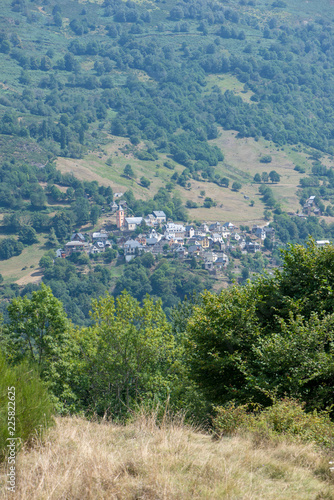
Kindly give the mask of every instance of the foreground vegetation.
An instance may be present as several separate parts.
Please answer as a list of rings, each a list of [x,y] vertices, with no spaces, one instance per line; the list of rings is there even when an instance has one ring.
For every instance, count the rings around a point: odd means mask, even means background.
[[[92,302],[91,323],[86,327],[76,327],[68,318],[61,303],[45,285],[28,296],[13,298],[8,308],[8,318],[2,328],[0,339],[2,352],[13,367],[26,361],[35,367],[53,395],[58,411],[64,414],[82,412],[87,415],[109,416],[115,420],[123,421],[140,405],[154,406],[158,402],[163,406],[167,400],[172,411],[183,411],[187,416],[203,422],[212,413],[213,407],[229,404],[233,401],[238,405],[253,404],[268,408],[277,399],[288,396],[305,402],[307,411],[328,411],[332,416],[333,346],[333,246],[318,248],[311,240],[306,248],[300,245],[292,246],[285,252],[282,270],[245,285],[236,285],[218,295],[209,291],[185,299],[172,309],[169,320],[162,308],[162,302],[147,295],[141,302],[124,290],[116,299],[107,294]]]
[[[33,449],[25,449],[19,454],[18,465],[19,473],[15,498],[27,500],[56,500],[62,498],[103,499],[120,498],[127,500],[135,498],[176,500],[181,499],[205,499],[284,500],[291,497],[295,500],[333,500],[333,477],[329,473],[328,456],[321,454],[313,445],[294,442],[285,438],[275,442],[264,439],[255,434],[242,433],[217,441],[202,431],[184,424],[181,419],[167,419],[159,425],[154,414],[143,414],[138,416],[126,426],[116,425],[108,422],[98,423],[76,418],[57,418],[55,427],[43,441],[37,439]],[[3,488],[0,494],[1,499],[11,498]],[[3,469],[0,473],[0,483],[5,481]]]
[[[160,300],[155,301],[148,294],[141,303],[124,290],[116,299],[108,294],[92,302],[91,326],[77,327],[70,322],[60,302],[45,284],[30,297],[13,298],[8,308],[8,319],[1,329],[0,347],[7,360],[1,363],[1,458],[6,463],[6,444],[9,430],[6,426],[6,403],[9,384],[17,387],[17,433],[25,447],[18,457],[18,467],[22,468],[17,483],[19,498],[57,498],[82,495],[86,498],[107,498],[112,495],[130,498],[136,495],[177,499],[182,494],[194,498],[287,498],[287,491],[296,498],[331,498],[332,477],[329,468],[330,455],[334,449],[334,432],[332,400],[333,374],[333,246],[318,248],[311,239],[306,248],[300,245],[292,246],[285,252],[283,267],[272,276],[263,276],[255,282],[235,286],[217,295],[208,291],[185,299],[172,309],[170,319],[166,317]],[[63,417],[46,440],[30,451],[37,438],[39,428],[46,429],[52,424],[51,409]],[[195,424],[203,430],[197,434],[187,426]],[[91,439],[104,444],[95,451]],[[85,417],[89,420],[66,419],[70,415]],[[175,420],[175,415],[182,415],[182,425]]]

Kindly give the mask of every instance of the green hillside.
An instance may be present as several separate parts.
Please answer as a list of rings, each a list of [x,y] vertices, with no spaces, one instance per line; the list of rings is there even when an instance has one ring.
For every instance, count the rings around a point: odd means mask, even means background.
[[[185,295],[183,288],[188,280],[192,285],[187,293],[209,288],[219,290],[235,279],[242,281],[266,268],[270,270],[280,264],[280,248],[288,243],[304,243],[310,234],[317,239],[332,239],[334,210],[333,21],[333,6],[329,1],[309,2],[292,0],[267,2],[256,0],[235,1],[141,2],[109,0],[96,2],[4,0],[0,20],[0,209],[2,220],[0,231],[0,272],[5,283],[0,289],[5,299],[35,289],[42,277],[66,304],[68,313],[78,322],[88,321],[90,299],[126,286],[139,300],[148,292],[164,298],[164,307],[169,308]],[[170,219],[198,225],[202,222],[231,221],[240,227],[241,237],[250,241],[252,225],[271,223],[277,235],[262,248],[263,255],[249,256],[232,247],[229,267],[218,277],[208,274],[203,261],[174,262],[174,256],[165,249],[166,262],[155,261],[149,269],[137,259],[138,268],[124,265],[123,248],[115,236],[111,253],[88,261],[84,258],[51,266],[57,249],[64,246],[73,232],[115,228],[115,219],[109,214],[114,192],[123,192],[131,214],[140,216],[162,209]],[[307,220],[298,216],[311,196],[316,200]],[[155,276],[164,275],[167,292]]]
[[[57,1],[42,4],[37,1],[5,0],[0,21],[0,61],[2,68],[0,102],[2,158],[44,164],[49,159],[60,158],[57,164],[62,171],[69,171],[83,179],[94,179],[118,187],[132,188],[137,197],[148,197],[148,192],[139,185],[142,175],[150,180],[153,195],[158,187],[170,182],[185,198],[198,203],[197,193],[185,193],[182,188],[196,189],[192,181],[203,183],[203,189],[212,191],[211,181],[220,187],[226,178],[246,186],[244,193],[253,199],[258,190],[252,183],[253,173],[262,172],[256,160],[277,146],[275,167],[282,177],[281,189],[277,189],[277,200],[284,210],[298,208],[297,187],[301,176],[292,171],[296,164],[296,155],[291,154],[291,146],[297,145],[302,155],[306,146],[328,153],[331,166],[334,141],[331,79],[333,71],[331,5],[330,1],[310,2],[291,0],[268,3],[263,1],[187,2],[124,2],[120,0],[100,2]],[[214,191],[217,199],[227,199],[226,211],[239,222],[251,222],[262,217],[263,208],[261,204],[241,219],[235,207],[244,198],[223,188]],[[121,175],[128,161],[134,169],[138,180],[130,181]],[[110,132],[129,150],[119,153],[111,140]],[[234,144],[227,141],[224,130],[236,130],[238,139]],[[191,214],[202,221],[211,216],[200,210]],[[170,158],[176,172],[167,170],[162,164]],[[230,154],[236,149],[243,149],[245,156],[237,158]],[[244,139],[248,137],[258,142],[258,146]],[[225,216],[222,209],[216,215]],[[105,164],[111,157],[112,165]]]

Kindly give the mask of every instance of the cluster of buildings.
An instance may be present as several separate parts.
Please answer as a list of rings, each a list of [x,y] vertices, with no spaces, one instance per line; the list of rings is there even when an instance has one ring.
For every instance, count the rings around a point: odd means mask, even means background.
[[[112,233],[113,241],[117,241],[118,248],[123,250],[125,260],[128,262],[136,256],[150,251],[153,255],[172,253],[180,259],[193,258],[203,260],[205,269],[213,272],[218,271],[226,267],[229,261],[228,255],[229,251],[239,249],[244,253],[253,253],[260,251],[262,242],[268,237],[274,238],[274,229],[268,226],[253,226],[251,234],[246,234],[230,222],[223,224],[217,222],[210,224],[203,223],[198,227],[194,225],[186,225],[167,220],[166,214],[162,211],[153,211],[153,213],[143,217],[136,217],[126,216],[126,204],[118,205],[114,202],[111,207],[112,213],[116,218],[117,229],[111,233],[103,230],[85,236],[81,233],[74,233],[69,242],[65,244],[64,248],[57,250],[57,257],[66,257],[74,252],[84,252],[88,254],[95,254],[103,252],[112,246],[110,239]],[[139,227],[143,231],[138,231]]]
[[[56,252],[56,257],[66,258],[74,252],[84,253],[91,254],[95,254],[103,252],[107,249],[112,247],[112,243],[109,241],[108,236],[110,234],[105,231],[101,230],[100,232],[96,232],[92,233],[91,237],[91,241],[87,241],[88,237],[79,232],[73,233],[70,241],[66,243],[63,249],[58,249]]]
[[[321,215],[321,211],[316,202],[316,196],[313,195],[308,198],[305,203],[303,207],[301,216],[311,216],[309,215],[319,216]]]
[[[125,211],[127,207],[125,202],[121,206],[121,203],[118,207],[115,201],[111,206],[112,213],[116,213],[116,224],[118,229],[121,230],[133,231],[137,229],[137,226],[142,225],[150,227],[156,227],[162,224],[166,223],[167,219],[166,214],[162,211],[154,211],[150,214],[144,217],[133,217],[125,216]]]

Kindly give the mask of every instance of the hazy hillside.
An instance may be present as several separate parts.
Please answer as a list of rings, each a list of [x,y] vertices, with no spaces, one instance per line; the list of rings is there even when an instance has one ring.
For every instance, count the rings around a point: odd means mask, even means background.
[[[219,290],[235,279],[241,280],[281,264],[279,248],[289,243],[304,243],[309,234],[318,239],[331,239],[334,234],[334,177],[333,172],[334,132],[333,109],[333,7],[330,1],[309,2],[293,0],[266,2],[260,0],[139,2],[116,0],[85,2],[74,0],[41,1],[3,0],[0,20],[0,62],[2,70],[0,85],[0,270],[4,283],[0,290],[5,299],[34,290],[43,278],[66,305],[68,314],[79,323],[87,322],[91,299],[109,291],[120,290],[124,283],[139,300],[148,292],[163,298],[168,309],[187,294],[210,288]],[[94,261],[83,259],[46,270],[58,249],[65,245],[75,230],[90,234],[94,230],[115,228],[115,219],[109,214],[114,192],[123,192],[131,215],[142,216],[156,210],[164,210],[170,219],[197,224],[201,222],[230,221],[239,226],[242,240],[252,239],[252,225],[271,223],[276,232],[275,241],[268,241],[262,256],[243,256],[240,249],[230,255],[230,268],[216,279],[190,258],[186,266],[177,262],[157,262],[148,269],[139,262],[137,271],[121,263],[122,250],[115,236],[111,253]],[[311,195],[317,200],[306,221],[298,216]],[[164,294],[159,277],[161,273],[167,276]]]
[[[215,212],[192,208],[191,217],[201,220],[229,216],[241,224],[259,221],[263,215],[263,204],[256,198],[258,185],[252,183],[255,173],[262,173],[268,165],[258,162],[263,156],[274,153],[275,162],[268,166],[281,174],[281,184],[272,188],[277,200],[286,211],[298,209],[297,187],[302,175],[292,170],[297,164],[310,174],[312,165],[308,160],[306,146],[332,154],[334,141],[332,89],[333,62],[331,4],[329,0],[310,2],[291,0],[268,3],[261,0],[242,1],[138,2],[115,0],[82,3],[75,0],[51,2],[4,0],[0,22],[1,37],[0,52],[2,75],[0,98],[2,157],[44,164],[47,158],[61,157],[57,163],[62,172],[70,172],[82,179],[97,180],[114,188],[131,188],[137,197],[148,197],[148,191],[139,180],[143,177],[150,180],[152,193],[168,183],[193,205],[202,206],[197,189],[212,193],[217,206]],[[227,139],[220,127],[238,132],[237,145]],[[122,175],[127,162],[133,167],[136,178],[132,181]],[[242,161],[232,155],[240,143],[244,152]],[[242,193],[230,190],[234,181],[242,184]],[[244,200],[243,193],[255,202],[253,208]],[[326,200],[331,201],[333,194],[329,189]],[[244,137],[252,137],[257,143],[246,141]],[[326,160],[332,166],[331,156]]]

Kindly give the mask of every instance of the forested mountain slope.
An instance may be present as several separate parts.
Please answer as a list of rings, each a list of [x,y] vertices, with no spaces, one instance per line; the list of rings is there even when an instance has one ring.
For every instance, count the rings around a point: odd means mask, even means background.
[[[217,136],[217,125],[238,131],[240,136],[263,137],[281,144],[300,142],[327,152],[333,153],[333,49],[331,12],[334,8],[328,0],[312,3],[292,0],[271,2],[271,6],[262,1],[124,2],[120,0],[82,3],[77,1],[44,1],[4,0],[1,19],[1,60],[2,72],[1,111],[1,133],[11,136],[12,153],[18,154],[17,141],[35,145],[25,148],[41,154],[78,157],[104,139],[107,132],[129,137],[135,146],[141,138],[152,142],[143,155],[155,155],[157,151],[170,153],[175,161],[187,167],[191,173],[205,171],[210,177],[222,154],[207,142]],[[212,75],[232,75],[244,86],[245,96],[224,90],[224,85],[208,85],[214,81]]]
[[[0,62],[1,66],[0,99],[0,208],[2,220],[0,242],[1,273],[12,288],[4,291],[6,297],[18,294],[18,286],[39,282],[42,274],[59,298],[66,302],[72,317],[84,319],[68,298],[84,305],[87,315],[91,298],[125,284],[137,298],[142,298],[145,290],[164,297],[169,308],[184,295],[184,282],[192,283],[187,293],[213,287],[204,270],[179,273],[180,263],[155,265],[145,270],[141,263],[126,270],[116,266],[106,269],[114,257],[87,271],[86,261],[50,265],[51,254],[37,266],[47,249],[55,250],[66,243],[74,230],[99,228],[106,221],[100,216],[109,209],[115,191],[123,191],[132,215],[141,216],[155,210],[164,210],[169,218],[181,221],[233,221],[245,228],[245,238],[253,224],[273,221],[277,245],[304,241],[311,233],[316,239],[331,238],[334,194],[333,157],[334,150],[333,103],[333,7],[330,1],[307,2],[294,0],[266,2],[261,0],[124,2],[120,0],[81,2],[74,0],[41,1],[3,0],[0,20]],[[314,196],[325,223],[314,217],[304,220],[286,215],[300,210],[310,196]],[[268,260],[241,256],[240,251],[232,257],[239,259],[237,266],[258,272],[268,265]],[[157,270],[170,277],[167,294],[155,274]],[[271,264],[280,263],[277,250]]]

